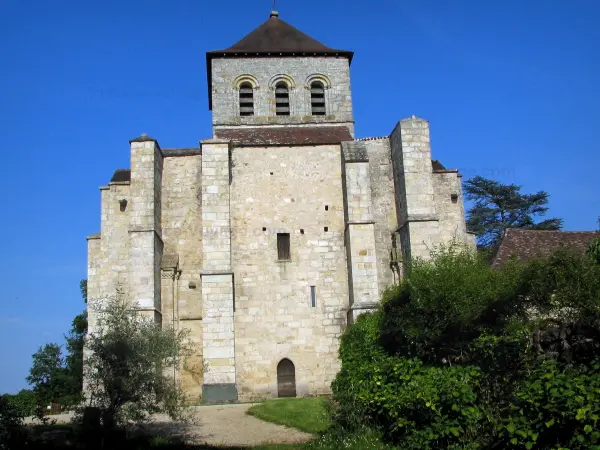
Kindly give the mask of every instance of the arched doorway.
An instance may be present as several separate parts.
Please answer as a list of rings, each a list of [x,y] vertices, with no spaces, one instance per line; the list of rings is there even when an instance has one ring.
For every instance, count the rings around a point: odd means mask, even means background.
[[[289,359],[285,358],[280,361],[277,367],[278,396],[279,397],[296,397],[295,368],[294,364]]]

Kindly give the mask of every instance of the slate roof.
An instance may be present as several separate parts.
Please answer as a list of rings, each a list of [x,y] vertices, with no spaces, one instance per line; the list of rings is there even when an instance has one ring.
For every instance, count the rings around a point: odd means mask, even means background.
[[[131,180],[131,170],[129,169],[116,169],[110,181],[111,182],[130,182]]]
[[[268,20],[229,48],[206,52],[209,103],[209,109],[212,110],[212,59],[216,57],[243,57],[316,56],[336,56],[345,57],[351,62],[353,55],[352,51],[333,49],[326,46],[279,18],[278,13],[273,12]]]
[[[519,260],[548,257],[554,251],[560,248],[567,248],[581,254],[586,252],[591,241],[595,238],[600,237],[600,231],[583,231],[579,232],[530,230],[514,228],[508,228],[505,231],[492,265],[496,267],[500,266],[511,258],[515,258]]]
[[[242,145],[249,146],[284,145],[306,145],[335,144],[345,141],[352,141],[353,139],[346,127],[338,126],[323,126],[321,127],[283,127],[281,128],[261,127],[238,129],[230,129],[216,130],[216,137],[220,139],[232,140],[238,142]]]

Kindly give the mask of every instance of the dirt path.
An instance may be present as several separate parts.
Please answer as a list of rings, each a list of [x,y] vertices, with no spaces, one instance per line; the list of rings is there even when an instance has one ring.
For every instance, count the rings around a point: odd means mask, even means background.
[[[193,418],[190,424],[183,426],[171,422],[168,417],[161,415],[156,416],[155,421],[150,428],[160,434],[175,434],[185,436],[186,441],[198,444],[204,444],[224,446],[253,446],[272,443],[298,443],[310,440],[311,435],[295,429],[266,422],[245,413],[253,404],[234,404],[230,405],[199,406],[191,408]],[[58,422],[68,422],[71,417],[67,414],[50,417]]]

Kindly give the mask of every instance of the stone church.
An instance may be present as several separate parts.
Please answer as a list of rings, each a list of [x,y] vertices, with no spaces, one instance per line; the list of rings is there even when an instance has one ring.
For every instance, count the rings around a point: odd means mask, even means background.
[[[88,237],[88,297],[95,300],[113,296],[118,285],[143,313],[164,327],[187,328],[198,347],[193,363],[176,374],[189,396],[209,402],[326,394],[339,368],[338,353],[340,334],[360,313],[374,309],[383,290],[403,277],[403,265],[413,257],[427,257],[431,248],[454,238],[472,245],[475,239],[466,232],[460,174],[431,158],[429,122],[415,116],[398,121],[389,136],[355,139],[350,77],[353,52],[329,48],[280,19],[277,12],[272,12],[269,19],[233,46],[206,53],[209,108],[212,112],[212,135],[193,148],[164,148],[156,139],[144,134],[130,141],[130,169],[117,169],[108,184],[101,188],[101,232]],[[90,308],[90,333],[96,328],[95,312]]]

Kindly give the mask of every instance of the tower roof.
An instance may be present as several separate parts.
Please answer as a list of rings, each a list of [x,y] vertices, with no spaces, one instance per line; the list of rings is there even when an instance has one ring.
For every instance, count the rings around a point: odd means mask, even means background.
[[[272,12],[269,19],[253,31],[232,46],[224,50],[209,52],[210,53],[219,54],[260,53],[258,54],[273,53],[295,53],[299,54],[306,53],[315,53],[349,57],[350,60],[352,56],[352,52],[341,50],[336,50],[326,46],[279,18],[278,12]]]
[[[275,10],[270,15],[269,19],[239,41],[230,47],[222,50],[211,51],[206,53],[209,96],[209,109],[212,109],[212,92],[211,67],[213,58],[242,57],[266,57],[295,56],[306,57],[327,56],[342,57],[346,58],[351,62],[353,55],[351,51],[333,49],[324,45],[281,19]]]

